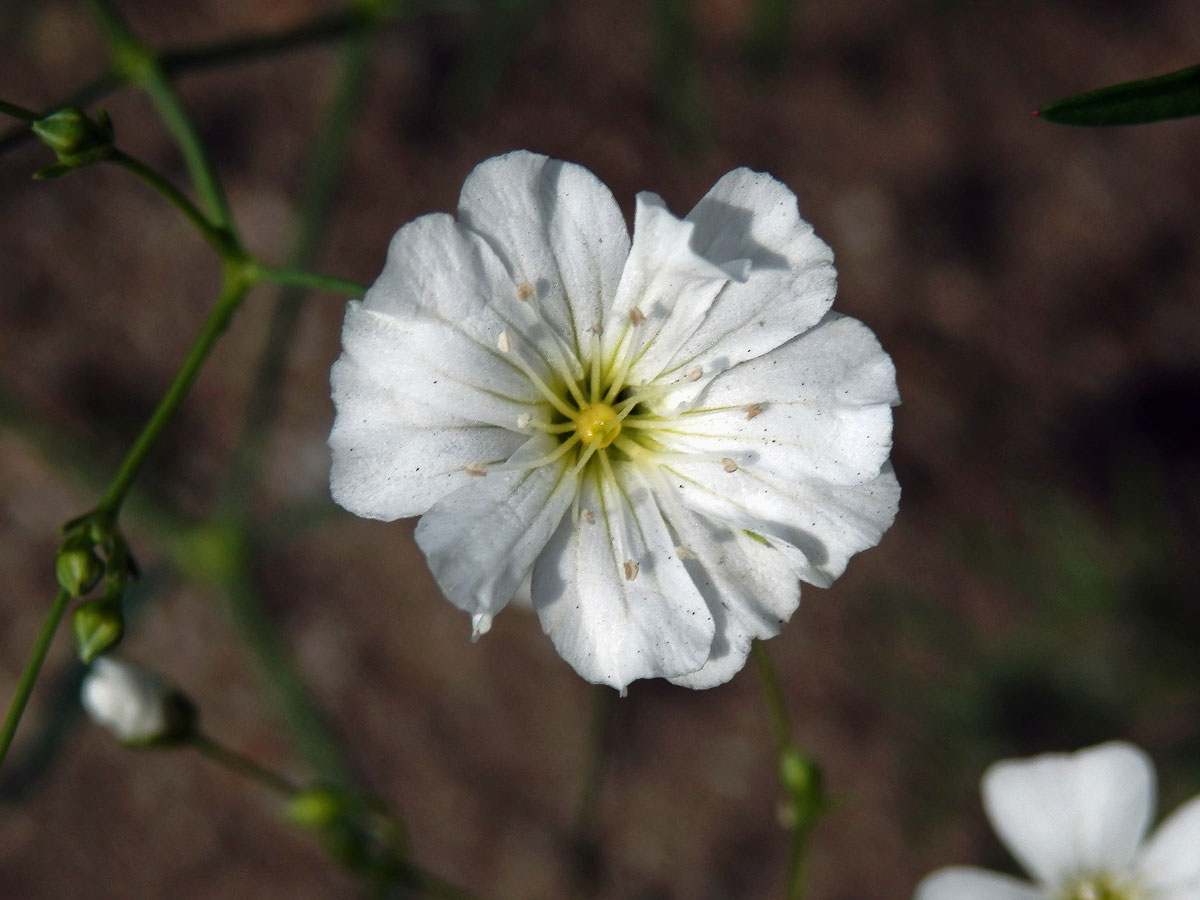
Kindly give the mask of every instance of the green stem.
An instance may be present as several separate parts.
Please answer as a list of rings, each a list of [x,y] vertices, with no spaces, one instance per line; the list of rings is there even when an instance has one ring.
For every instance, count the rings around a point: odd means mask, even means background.
[[[183,156],[196,191],[208,215],[221,228],[227,231],[234,246],[240,250],[232,215],[212,165],[196,130],[180,99],[164,70],[160,58],[140,41],[108,0],[85,0],[109,41],[116,69],[130,81],[143,88],[154,103],[165,125],[174,138]]]
[[[204,733],[196,733],[188,743],[203,755],[237,774],[249,778],[285,798],[290,798],[297,794],[300,788],[279,774],[268,769],[251,759],[219,743]]]
[[[255,269],[259,280],[300,288],[318,290],[354,297],[362,297],[367,291],[365,286],[352,282],[298,269],[279,268],[260,266]]]
[[[612,724],[616,700],[619,695],[606,685],[594,685],[593,690],[593,704],[589,753],[578,803],[572,837],[575,867],[574,876],[574,896],[582,898],[595,895],[600,876],[597,846],[597,825],[602,783],[611,743]]]
[[[14,695],[0,731],[0,766],[2,766],[12,742],[26,705],[55,634],[69,604],[71,597],[65,590],[59,590],[23,669]]]
[[[172,76],[194,70],[259,59],[267,56],[322,43],[342,37],[347,31],[359,26],[360,16],[346,11],[321,16],[284,31],[238,36],[212,44],[175,50],[165,50],[161,56],[161,64],[165,72]]]
[[[251,576],[248,550],[235,527],[227,533],[232,544],[228,570],[223,574],[219,584],[239,633],[261,668],[268,673],[278,706],[282,711],[289,730],[295,737],[308,763],[323,781],[346,788],[355,782],[349,765],[324,716],[317,707],[306,684],[298,671],[276,624],[267,614]]]
[[[171,78],[228,64],[255,60],[274,54],[280,54],[338,39],[361,26],[362,14],[341,12],[316,18],[279,33],[244,35],[209,45],[165,50],[159,56],[159,64],[167,76]],[[57,102],[49,105],[41,118],[61,108],[72,106],[85,108],[106,95],[125,81],[124,76],[109,70]],[[478,5],[467,0],[443,0],[421,4],[405,4],[403,9],[388,12],[391,22],[400,22],[415,18],[423,14],[472,12]],[[31,137],[28,128],[16,127],[0,134],[0,156]]]
[[[308,761],[326,780],[350,784],[349,767],[298,671],[292,658],[264,607],[247,565],[243,564],[225,592],[243,637],[276,695],[300,750]],[[315,259],[322,227],[333,205],[340,170],[355,114],[363,94],[369,70],[371,35],[369,28],[352,31],[343,43],[341,71],[329,107],[316,140],[300,200],[299,229],[290,257],[292,267],[307,268]],[[245,417],[245,424],[224,490],[223,515],[233,533],[244,534],[252,524],[251,506],[262,454],[276,408],[279,391],[302,304],[299,288],[311,286],[331,289],[328,283],[319,285],[307,278],[297,279],[290,276],[278,280],[285,285],[274,310],[267,345],[261,358]],[[266,279],[295,270],[266,270],[260,276]],[[349,293],[360,297],[364,291],[357,285]]]
[[[214,226],[192,201],[163,176],[136,159],[115,148],[107,160],[126,169],[141,179],[165,198],[184,214],[222,258],[227,260],[238,256],[239,252],[231,241],[231,236],[226,230]]]
[[[0,100],[0,112],[29,123],[37,122],[41,117],[36,112],[6,101]]]
[[[98,505],[97,510],[115,517],[134,478],[165,426],[182,402],[216,342],[249,290],[250,285],[243,278],[227,277],[217,302],[209,314],[199,335],[170,386],[124,460]]]
[[[766,648],[760,640],[753,640],[751,647],[751,653],[759,673],[768,710],[772,732],[779,750],[782,751],[792,746],[792,738],[790,721],[778,679]]]
[[[814,820],[820,811],[820,796],[815,767],[798,750],[793,739],[790,721],[780,684],[767,651],[761,640],[753,640],[751,650],[761,681],[778,754],[780,777],[787,792],[793,818],[791,830],[785,897],[789,900],[803,900],[806,876],[808,840]],[[796,780],[796,768],[803,766],[810,780],[801,783]]]

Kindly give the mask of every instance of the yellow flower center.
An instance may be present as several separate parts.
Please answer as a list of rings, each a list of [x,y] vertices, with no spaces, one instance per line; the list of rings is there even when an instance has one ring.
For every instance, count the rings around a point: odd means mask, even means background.
[[[1140,900],[1145,896],[1135,885],[1107,875],[1099,875],[1081,879],[1068,887],[1061,896],[1063,900]]]
[[[575,421],[575,431],[584,444],[596,450],[607,448],[619,434],[621,429],[617,411],[610,405],[601,402],[589,404],[580,409]]]

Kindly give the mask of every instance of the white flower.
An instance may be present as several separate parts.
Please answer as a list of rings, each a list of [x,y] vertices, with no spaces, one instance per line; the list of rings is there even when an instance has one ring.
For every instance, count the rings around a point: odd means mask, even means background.
[[[825,586],[843,572],[849,556],[876,543],[895,515],[900,490],[890,467],[891,406],[898,401],[893,364],[865,325],[829,311],[836,286],[830,250],[799,216],[792,192],[771,177],[740,168],[724,176],[685,219],[675,218],[656,194],[638,194],[632,244],[618,206],[605,186],[584,168],[523,151],[479,164],[463,186],[457,215],[424,215],[395,234],[384,271],[362,301],[348,305],[341,356],[333,367],[332,494],[350,512],[385,520],[422,514],[415,537],[446,597],[471,615],[477,638],[526,581],[543,628],[564,658],[585,678],[622,689],[635,679],[660,676],[696,688],[725,682],[742,667],[752,639],[774,636],[799,603],[799,579]]]
[[[1068,754],[1048,754],[1025,760],[1005,760],[994,765],[985,773],[982,784],[985,809],[995,829],[1012,854],[1035,879],[1035,884],[973,867],[946,867],[927,876],[916,889],[916,900],[1200,900],[1200,797],[1193,798],[1168,818],[1148,841],[1143,841],[1155,808],[1155,778],[1152,764],[1144,752],[1129,744],[1114,742]]]
[[[159,743],[183,737],[192,726],[194,714],[191,705],[176,688],[155,672],[111,656],[101,656],[93,661],[82,685],[81,701],[91,719],[124,743],[138,745]]]

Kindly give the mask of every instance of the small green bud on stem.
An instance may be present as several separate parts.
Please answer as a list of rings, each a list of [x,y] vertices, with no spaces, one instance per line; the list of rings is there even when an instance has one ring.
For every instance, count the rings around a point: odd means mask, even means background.
[[[87,534],[77,533],[67,538],[60,547],[56,559],[56,576],[59,584],[71,597],[80,597],[92,590],[104,573],[104,566],[94,548],[94,543]]]
[[[119,596],[113,597],[106,595],[79,605],[74,611],[72,619],[77,653],[81,661],[86,664],[119,643],[124,633],[124,619]]]
[[[395,820],[371,800],[333,787],[318,785],[300,790],[288,801],[287,814],[293,822],[318,832],[324,840],[328,851],[344,865],[353,870],[378,874],[390,872],[402,861],[404,837]]]
[[[780,778],[788,797],[787,812],[791,827],[796,830],[807,829],[825,808],[825,800],[820,769],[813,760],[793,745],[782,749],[780,756]]]
[[[95,118],[91,119],[81,110],[75,107],[67,107],[34,122],[31,127],[36,136],[57,155],[58,164],[41,170],[35,174],[35,178],[46,179],[60,176],[88,164],[108,158],[114,153],[114,130],[110,117],[102,110],[97,111]]]

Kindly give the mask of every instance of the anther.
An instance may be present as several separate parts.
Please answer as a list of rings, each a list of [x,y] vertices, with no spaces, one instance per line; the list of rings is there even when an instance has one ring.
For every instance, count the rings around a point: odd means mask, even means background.
[[[728,457],[724,457],[721,461],[723,465],[723,470],[728,473],[732,473],[738,471],[739,467],[737,463],[732,459]]]
[[[483,464],[476,462],[470,462],[465,467],[466,474],[479,477],[486,476],[487,470]]]
[[[517,295],[520,300],[527,302],[531,300],[534,294],[534,288],[529,282],[522,282],[517,288]]]
[[[528,413],[523,413],[517,417],[517,427],[520,429],[526,429],[532,422],[532,414]]]
[[[685,373],[684,379],[689,382],[695,382],[702,376],[703,372],[702,368],[699,366],[694,366]]]
[[[509,353],[512,349],[512,341],[507,331],[502,329],[497,340],[497,345],[500,351],[504,353]]]
[[[633,560],[628,560],[623,563],[624,574],[627,581],[633,581],[638,575],[640,568],[640,564]]]
[[[591,509],[581,509],[581,519],[588,524],[595,524],[595,516]]]
[[[641,325],[645,320],[645,315],[638,306],[634,306],[630,311],[629,316],[631,323],[635,326]]]
[[[747,407],[746,406],[747,420],[752,420],[762,413],[764,408],[761,404],[754,404]]]

